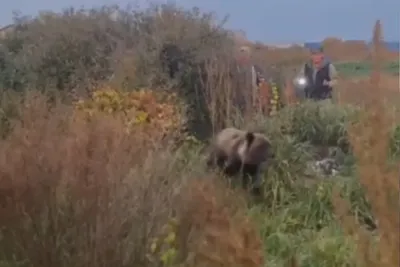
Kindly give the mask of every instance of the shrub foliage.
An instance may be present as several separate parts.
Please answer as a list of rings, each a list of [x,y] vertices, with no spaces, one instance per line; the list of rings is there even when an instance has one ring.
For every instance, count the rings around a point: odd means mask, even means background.
[[[89,118],[103,114],[113,115],[123,120],[127,132],[136,134],[141,133],[144,140],[146,136],[153,141],[158,138],[171,137],[180,137],[176,135],[182,129],[183,119],[180,113],[178,100],[174,94],[164,94],[147,89],[130,92],[124,92],[107,88],[94,91],[90,98],[79,101],[74,105],[79,115],[84,114]]]

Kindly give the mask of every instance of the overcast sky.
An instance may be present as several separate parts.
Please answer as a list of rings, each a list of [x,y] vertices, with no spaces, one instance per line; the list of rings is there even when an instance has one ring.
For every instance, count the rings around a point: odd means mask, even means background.
[[[311,41],[320,41],[329,35],[346,39],[370,40],[372,29],[376,19],[382,19],[385,39],[389,41],[398,41],[400,37],[400,0],[394,0],[275,0],[176,0],[186,7],[198,6],[203,10],[216,12],[221,18],[229,14],[228,28],[246,30],[248,39],[274,43],[302,42]],[[4,0],[0,12],[0,26],[4,26],[12,22],[12,11],[20,11],[25,15],[34,15],[41,10],[59,11],[63,8],[71,6],[80,7],[90,7],[108,4],[119,4],[123,6],[135,2],[124,0],[66,0],[62,1],[46,0],[14,0],[8,1]]]

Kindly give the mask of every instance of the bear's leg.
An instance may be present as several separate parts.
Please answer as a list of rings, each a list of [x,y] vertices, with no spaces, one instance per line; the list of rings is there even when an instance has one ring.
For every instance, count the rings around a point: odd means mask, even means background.
[[[214,149],[212,149],[211,151],[210,149],[208,156],[207,155],[206,165],[208,168],[212,168],[215,167],[216,159],[216,154]]]
[[[211,149],[209,152],[208,158],[207,159],[206,164],[209,169],[211,169],[216,167],[222,170],[224,166],[226,160],[226,156],[220,151],[215,149]]]
[[[263,178],[260,168],[258,165],[250,164],[245,164],[243,168],[243,175],[242,179],[243,183],[243,187],[247,190],[249,189],[249,181],[251,181],[251,183],[250,187],[253,193],[258,195],[261,193],[261,189]]]
[[[262,185],[263,180],[263,176],[260,170],[260,168],[257,168],[255,171],[255,172],[252,177],[252,181],[254,189],[255,188],[260,188]]]
[[[237,175],[240,171],[242,163],[240,159],[234,156],[232,156],[228,158],[227,159],[224,163],[224,174],[231,177]]]

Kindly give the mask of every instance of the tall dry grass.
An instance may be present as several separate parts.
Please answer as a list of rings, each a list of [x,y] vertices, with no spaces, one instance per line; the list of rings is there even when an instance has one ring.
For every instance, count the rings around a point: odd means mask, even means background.
[[[244,266],[256,267],[263,266],[264,262],[263,245],[258,230],[246,213],[246,201],[236,192],[226,190],[225,184],[217,181],[212,182],[205,180],[198,180],[188,186],[188,190],[185,194],[187,200],[184,211],[180,220],[185,226],[180,228],[179,235],[185,237],[190,237],[190,242],[186,243],[192,245],[192,253],[187,262],[196,266]],[[192,227],[184,227],[188,225]]]
[[[211,178],[199,176],[193,169],[194,164],[186,166],[179,166],[176,153],[168,149],[158,150],[149,144],[146,148],[135,133],[127,134],[125,130],[126,125],[117,118],[102,115],[89,121],[84,117],[73,115],[71,108],[63,104],[49,105],[46,97],[36,95],[27,99],[21,108],[21,118],[14,122],[11,134],[5,139],[0,141],[0,260],[6,266],[137,266],[159,266],[163,255],[149,255],[153,240],[160,235],[163,229],[173,218],[179,226],[175,235],[178,242],[173,264],[183,263],[201,266],[260,266],[263,260],[260,240],[257,232],[244,212],[245,205],[221,183]]]
[[[380,22],[376,22],[373,35],[374,47],[372,53],[372,61],[374,68],[368,88],[363,88],[369,91],[365,100],[365,110],[359,122],[349,128],[351,145],[358,161],[357,165],[361,183],[365,190],[378,226],[376,238],[368,233],[361,227],[354,223],[354,219],[346,215],[348,210],[348,205],[336,194],[334,201],[337,213],[342,219],[343,226],[347,232],[357,238],[358,250],[358,258],[361,266],[399,266],[399,249],[400,245],[399,232],[400,223],[399,214],[399,164],[389,165],[388,157],[390,133],[393,122],[393,117],[389,115],[385,107],[384,94],[385,88],[381,86],[381,75],[380,71],[382,62],[381,56],[382,50],[382,32]]]
[[[131,136],[124,134],[122,123],[114,119],[97,119],[91,122],[72,116],[68,107],[60,105],[54,108],[50,107],[42,96],[25,102],[21,121],[16,123],[12,132],[6,139],[1,141],[0,170],[1,211],[0,222],[3,236],[1,242],[1,259],[7,261],[27,262],[27,266],[77,266],[117,264],[123,266],[131,262],[139,263],[144,261],[145,249],[140,243],[146,244],[155,227],[163,222],[168,216],[173,197],[172,187],[165,189],[161,181],[174,178],[165,166],[159,171],[154,171],[165,162],[157,164],[143,160],[144,156],[140,141]],[[139,163],[143,166],[135,168]]]

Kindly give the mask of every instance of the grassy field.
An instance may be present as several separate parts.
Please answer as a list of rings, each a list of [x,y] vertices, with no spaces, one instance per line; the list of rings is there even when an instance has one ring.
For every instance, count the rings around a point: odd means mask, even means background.
[[[340,62],[335,64],[337,67],[338,71],[345,76],[349,77],[353,77],[366,76],[370,75],[372,71],[372,64],[367,62],[346,62],[344,63]],[[399,61],[394,61],[394,62],[387,64],[383,67],[383,72],[384,72],[391,75],[399,75],[400,66],[399,65]]]
[[[387,105],[389,96],[378,58],[374,57],[368,82],[362,84],[354,83],[357,103],[345,95],[334,102],[304,102],[295,104],[284,98],[285,107],[272,117],[246,106],[243,113],[235,109],[242,103],[234,101],[246,85],[231,74],[236,65],[231,66],[236,47],[225,28],[214,26],[212,15],[179,9],[170,4],[142,11],[119,9],[122,15],[119,19],[110,19],[115,9],[107,7],[86,11],[68,11],[57,16],[42,15],[41,20],[31,21],[14,34],[1,40],[0,61],[0,128],[2,137],[0,141],[0,267],[142,266],[147,267],[206,266],[281,267],[285,266],[318,267],[350,266],[369,267],[399,267],[399,190],[400,122],[393,111],[399,104]],[[261,131],[270,139],[276,156],[264,177],[263,196],[256,199],[234,185],[229,185],[223,177],[204,168],[205,148],[214,131],[228,125]],[[161,66],[166,63],[159,55],[164,43],[176,43],[184,53],[178,65],[186,66],[177,77],[171,78]],[[341,164],[337,176],[324,175],[310,168],[310,164],[326,156],[333,157]],[[374,32],[375,55],[379,55],[380,26],[378,22]],[[351,68],[340,64],[340,72]]]

